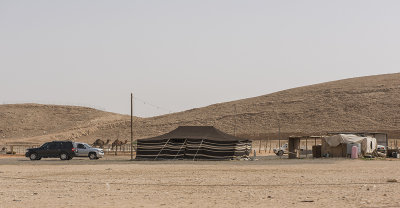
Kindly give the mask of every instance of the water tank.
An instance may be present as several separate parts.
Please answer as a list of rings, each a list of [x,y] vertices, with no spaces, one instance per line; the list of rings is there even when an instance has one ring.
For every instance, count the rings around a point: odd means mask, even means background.
[[[358,155],[362,154],[361,153],[361,144],[359,143],[348,143],[347,146],[347,155],[351,155],[352,153],[352,147],[355,146],[357,147],[358,151]]]

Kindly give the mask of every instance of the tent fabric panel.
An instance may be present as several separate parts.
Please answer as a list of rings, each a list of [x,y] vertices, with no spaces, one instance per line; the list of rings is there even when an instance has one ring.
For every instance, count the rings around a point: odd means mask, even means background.
[[[248,155],[250,152],[249,148],[252,142],[240,143],[221,143],[219,142],[218,146],[214,141],[204,140],[202,142],[196,139],[192,140],[188,139],[185,143],[166,143],[167,139],[166,141],[156,143],[154,142],[145,144],[145,143],[138,142],[137,154],[136,158],[141,159],[206,159],[230,159],[237,156],[241,156]]]
[[[238,137],[227,134],[219,130],[212,126],[179,126],[178,128],[168,133],[155,137],[143,139],[141,140],[148,140],[146,141],[165,139],[173,139],[171,138],[180,139],[200,139],[198,140],[205,139],[210,139],[218,141],[231,141],[246,140]]]

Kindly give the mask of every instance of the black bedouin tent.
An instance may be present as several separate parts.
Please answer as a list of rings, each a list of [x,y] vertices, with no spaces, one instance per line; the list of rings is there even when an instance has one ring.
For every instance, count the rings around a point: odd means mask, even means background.
[[[204,159],[225,160],[243,156],[248,156],[251,150],[251,140],[239,138],[225,133],[211,126],[181,126],[176,129],[166,134],[155,137],[143,139],[138,139],[137,144],[136,159],[156,160],[161,159]]]

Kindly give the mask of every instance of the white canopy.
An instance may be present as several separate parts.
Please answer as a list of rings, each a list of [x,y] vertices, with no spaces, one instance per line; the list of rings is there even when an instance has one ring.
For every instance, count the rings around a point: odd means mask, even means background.
[[[367,137],[362,137],[352,134],[337,134],[339,135],[335,135],[327,137],[324,138],[326,142],[327,142],[329,146],[334,147],[338,146],[339,144],[346,143],[360,143]]]
[[[340,134],[331,136],[324,138],[327,144],[331,147],[336,147],[341,144],[357,143],[361,143],[361,148],[363,153],[371,153],[375,150],[377,145],[376,138],[371,137],[369,136],[365,137],[361,137],[353,134]]]

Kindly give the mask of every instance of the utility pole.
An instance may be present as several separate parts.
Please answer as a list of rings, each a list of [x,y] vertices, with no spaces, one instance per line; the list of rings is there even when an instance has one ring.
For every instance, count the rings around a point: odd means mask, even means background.
[[[281,129],[280,118],[278,110],[276,113],[277,113],[278,128],[278,138],[279,136],[278,140],[279,139],[278,147],[279,151],[281,147]]]
[[[133,93],[131,93],[131,148],[130,146],[131,152],[131,160],[133,160]]]
[[[280,126],[280,122],[278,119],[278,131],[279,143],[279,147],[278,148],[282,147],[281,146],[281,135]]]

